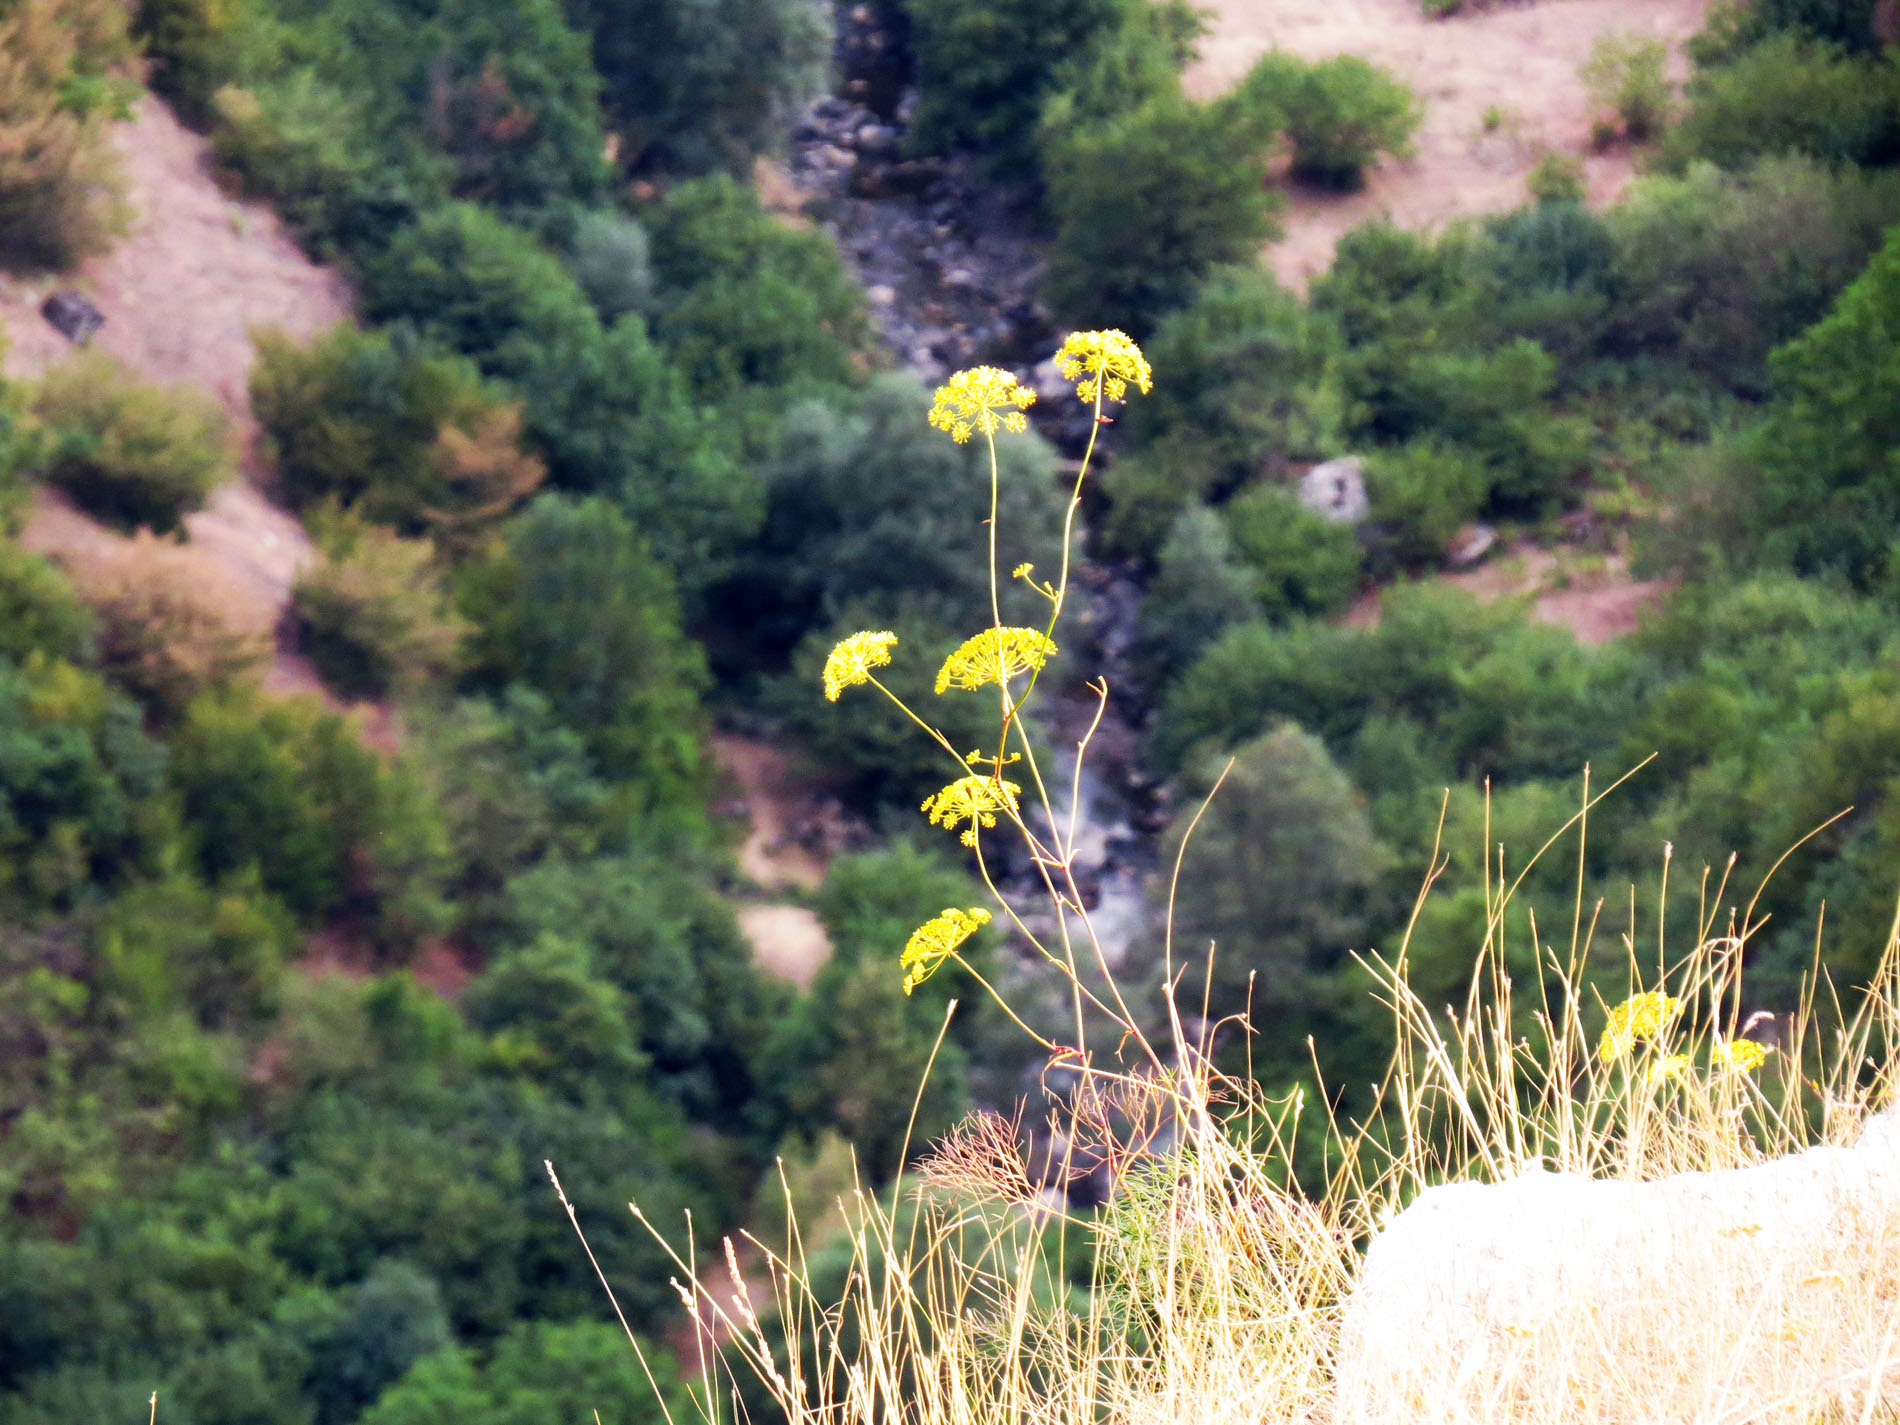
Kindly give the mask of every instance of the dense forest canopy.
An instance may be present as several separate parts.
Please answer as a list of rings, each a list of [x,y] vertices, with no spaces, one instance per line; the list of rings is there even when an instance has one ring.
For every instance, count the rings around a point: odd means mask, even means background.
[[[236,443],[215,401],[155,386],[98,350],[0,391],[0,1281],[0,1425],[129,1419],[155,1388],[169,1425],[501,1425],[597,1410],[609,1422],[661,1418],[542,1170],[554,1159],[634,1329],[656,1340],[680,1321],[668,1263],[624,1203],[713,1239],[768,1220],[775,1159],[818,1179],[848,1141],[872,1187],[977,1101],[1008,1107],[1042,1065],[957,970],[905,995],[896,952],[923,916],[982,899],[969,859],[915,812],[942,772],[900,716],[819,697],[825,652],[854,629],[891,629],[908,655],[891,685],[924,698],[938,660],[990,617],[981,454],[929,431],[927,385],[879,345],[868,300],[823,228],[774,215],[752,178],[825,86],[835,15],[812,0],[0,0],[0,263],[23,274],[62,272],[109,247],[126,219],[110,138],[145,84],[207,137],[219,172],[352,283],[358,319],[307,340],[260,330],[249,389],[274,487],[314,541],[283,624],[331,694],[382,710],[391,734],[321,698],[268,691],[269,640],[232,633],[162,544],[235,472]],[[1156,389],[1119,412],[1084,510],[1086,555],[1140,591],[1125,638],[1077,638],[1074,682],[1112,653],[1131,780],[1155,789],[1151,861],[1170,863],[1206,788],[1227,777],[1185,856],[1175,942],[1217,946],[1209,1017],[1252,1011],[1257,1034],[1220,1052],[1276,1089],[1310,1078],[1309,1035],[1336,1085],[1378,1076],[1390,1033],[1352,956],[1401,932],[1436,842],[1450,866],[1414,929],[1411,968],[1427,1001],[1462,995],[1500,845],[1514,873],[1584,795],[1652,759],[1522,891],[1546,929],[1600,901],[1602,941],[1723,922],[1769,873],[1749,951],[1757,1007],[1787,1010],[1817,960],[1843,989],[1867,978],[1887,942],[1900,875],[1900,123],[1884,10],[1861,0],[1763,0],[1714,8],[1679,97],[1640,44],[1600,56],[1606,142],[1638,144],[1642,171],[1614,205],[1591,205],[1557,159],[1518,209],[1424,233],[1377,221],[1353,229],[1308,293],[1287,291],[1258,262],[1294,194],[1347,189],[1408,152],[1421,101],[1375,65],[1270,54],[1220,98],[1193,98],[1181,80],[1206,21],[1179,0],[875,0],[915,90],[902,162],[949,156],[1018,196],[1042,245],[1046,324],[1124,328],[1146,343]],[[774,735],[835,795],[857,838],[803,898],[831,952],[803,989],[760,968],[738,918],[762,893],[741,874],[711,741],[715,724]],[[1633,634],[1599,644],[1438,577],[1476,524],[1668,584]],[[1032,432],[1000,443],[999,567],[1059,563],[1068,451]],[[93,582],[19,540],[43,484],[135,542],[135,576]],[[1359,456],[1370,508],[1355,526],[1301,502],[1300,474]],[[998,924],[969,949],[1039,1026],[1060,1020]],[[1123,973],[1150,1013],[1161,968],[1158,891],[1129,943]],[[945,713],[952,741],[976,746],[988,714],[966,703]],[[1511,964],[1528,982],[1548,965],[1526,933]]]

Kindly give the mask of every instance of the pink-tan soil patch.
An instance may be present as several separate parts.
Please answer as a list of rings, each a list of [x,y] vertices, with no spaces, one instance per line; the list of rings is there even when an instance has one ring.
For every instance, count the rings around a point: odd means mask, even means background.
[[[1633,33],[1666,42],[1678,77],[1683,73],[1682,44],[1700,29],[1710,0],[1541,0],[1532,4],[1503,4],[1438,20],[1427,19],[1412,0],[1213,0],[1214,23],[1186,80],[1192,93],[1208,98],[1234,85],[1262,53],[1277,48],[1310,60],[1353,54],[1384,67],[1411,86],[1425,108],[1412,160],[1385,163],[1358,194],[1332,195],[1296,189],[1284,221],[1285,237],[1268,251],[1267,261],[1282,281],[1299,289],[1328,267],[1338,237],[1357,224],[1383,216],[1406,228],[1436,228],[1457,217],[1515,209],[1527,199],[1526,179],[1546,152],[1583,156],[1588,193],[1595,204],[1613,201],[1635,171],[1626,149],[1591,152],[1592,104],[1576,72],[1602,34]]]
[[[214,492],[205,509],[187,518],[189,554],[201,564],[206,585],[218,591],[233,627],[262,633],[276,628],[296,574],[311,552],[302,527],[262,493],[266,475],[248,397],[253,327],[278,326],[296,336],[310,336],[349,317],[351,293],[336,272],[313,263],[297,248],[269,208],[228,196],[214,181],[206,141],[184,128],[164,105],[147,95],[114,134],[127,184],[133,224],[111,251],[56,279],[0,284],[0,322],[7,336],[6,372],[30,379],[71,349],[37,309],[53,288],[76,287],[98,307],[106,322],[93,341],[147,380],[200,386],[214,394],[230,416],[241,454],[241,476]],[[82,582],[120,556],[129,543],[90,520],[53,492],[42,492],[24,533],[24,543],[65,560]],[[302,660],[280,655],[266,681],[280,690],[318,690],[315,676]]]
[[[1503,597],[1530,597],[1532,616],[1543,622],[1568,628],[1583,644],[1598,645],[1634,631],[1646,612],[1657,605],[1674,586],[1668,580],[1638,580],[1631,577],[1625,553],[1583,557],[1571,550],[1551,550],[1522,542],[1475,569],[1441,575],[1438,580],[1463,588],[1485,603]],[[1344,617],[1348,625],[1371,626],[1380,615],[1378,591],[1363,596]]]

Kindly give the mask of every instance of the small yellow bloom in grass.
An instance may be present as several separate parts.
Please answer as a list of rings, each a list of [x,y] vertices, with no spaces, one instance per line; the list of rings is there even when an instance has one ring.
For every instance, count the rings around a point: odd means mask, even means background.
[[[889,650],[899,641],[894,633],[887,631],[861,631],[850,636],[838,643],[827,657],[823,672],[823,682],[826,699],[836,701],[843,689],[869,681],[872,669],[888,665],[891,661]]]
[[[921,808],[928,816],[931,823],[951,830],[966,819],[972,824],[960,834],[964,845],[975,846],[976,827],[994,828],[999,813],[1014,814],[1021,789],[1018,784],[997,778],[972,775],[955,781],[925,800]]]
[[[1077,395],[1086,402],[1094,401],[1096,377],[1101,379],[1104,395],[1117,402],[1125,398],[1127,383],[1132,381],[1144,396],[1152,387],[1151,368],[1137,344],[1121,330],[1073,332],[1064,342],[1055,357],[1059,369],[1066,378],[1077,382]]]
[[[1021,433],[1027,429],[1027,420],[1021,411],[1035,401],[1035,393],[1019,384],[1009,371],[987,365],[954,373],[946,384],[938,388],[928,418],[930,426],[950,434],[957,443],[964,443],[977,431],[989,435],[1000,429]]]
[[[901,966],[904,970],[903,991],[908,995],[929,977],[959,946],[992,918],[988,911],[979,907],[967,909],[947,908],[912,933],[902,953]]]
[[[993,627],[967,640],[946,658],[937,676],[935,690],[940,694],[951,688],[972,689],[992,684],[1004,685],[1012,677],[1031,670],[1039,670],[1058,650],[1054,642],[1037,630],[1017,627]]]
[[[1628,1056],[1639,1041],[1654,1039],[1677,1017],[1682,1007],[1682,1000],[1653,991],[1633,996],[1611,1010],[1598,1047],[1598,1059],[1606,1064]]]
[[[1686,1053],[1669,1054],[1663,1059],[1651,1066],[1648,1077],[1651,1085],[1657,1085],[1668,1079],[1681,1079],[1692,1062],[1692,1056]]]
[[[1748,1039],[1718,1040],[1711,1053],[1712,1066],[1719,1071],[1746,1073],[1756,1070],[1764,1063],[1769,1052],[1767,1047]]]

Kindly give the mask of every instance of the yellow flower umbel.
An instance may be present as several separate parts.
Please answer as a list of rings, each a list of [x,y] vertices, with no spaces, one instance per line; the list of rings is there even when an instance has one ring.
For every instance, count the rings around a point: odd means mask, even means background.
[[[973,689],[993,684],[1006,685],[1009,679],[1022,673],[1040,669],[1058,650],[1052,640],[1037,630],[1018,627],[990,628],[967,640],[946,659],[937,676],[935,690],[940,694],[950,688]]]
[[[1712,1067],[1721,1072],[1749,1073],[1761,1067],[1770,1051],[1765,1046],[1747,1039],[1718,1040],[1711,1053]]]
[[[999,814],[1015,814],[1021,789],[1018,784],[993,777],[970,775],[953,782],[925,800],[921,808],[928,816],[931,824],[953,829],[966,820],[972,824],[959,835],[964,845],[974,847],[977,827],[994,828]]]
[[[1027,420],[1021,411],[1035,401],[1035,393],[1019,384],[1009,371],[987,365],[955,373],[946,384],[938,388],[928,418],[930,426],[950,434],[957,443],[964,443],[978,430],[988,436],[1000,429],[1021,433],[1027,429]]]
[[[891,661],[889,650],[898,640],[894,633],[887,631],[861,631],[850,636],[838,643],[827,657],[823,672],[823,682],[826,699],[836,701],[843,689],[870,681],[872,669],[888,665]]]
[[[1681,1011],[1682,1000],[1653,991],[1633,996],[1611,1010],[1598,1047],[1598,1058],[1604,1065],[1629,1056],[1638,1042],[1657,1038]]]
[[[990,912],[979,907],[967,909],[947,908],[913,932],[902,953],[901,966],[905,972],[902,988],[907,996],[923,982],[972,935],[991,920]]]
[[[1138,345],[1121,330],[1074,332],[1064,342],[1054,358],[1064,378],[1077,382],[1077,395],[1085,402],[1095,401],[1098,378],[1103,393],[1108,399],[1120,401],[1125,398],[1127,384],[1132,381],[1143,395],[1148,394],[1152,385],[1152,371]]]

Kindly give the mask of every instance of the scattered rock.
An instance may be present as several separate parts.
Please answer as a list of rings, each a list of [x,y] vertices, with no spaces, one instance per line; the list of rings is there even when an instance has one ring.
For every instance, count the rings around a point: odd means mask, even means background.
[[[894,288],[886,284],[876,284],[866,289],[865,296],[872,306],[880,308],[889,307],[895,303],[897,295]]]
[[[1370,508],[1363,473],[1363,461],[1358,457],[1344,457],[1315,466],[1302,477],[1298,486],[1298,499],[1310,510],[1330,520],[1355,524],[1364,519]]]
[[[104,324],[104,317],[90,300],[79,292],[68,289],[55,292],[46,298],[41,307],[41,312],[46,321],[70,341],[82,346],[87,345]]]

